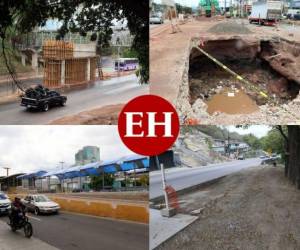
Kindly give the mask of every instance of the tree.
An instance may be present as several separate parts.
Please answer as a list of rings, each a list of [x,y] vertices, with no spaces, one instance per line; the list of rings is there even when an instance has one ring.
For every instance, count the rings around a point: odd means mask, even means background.
[[[94,190],[101,190],[103,187],[103,177],[102,175],[100,176],[91,176],[91,181],[89,185],[90,188]],[[113,175],[109,174],[104,174],[104,186],[112,186],[113,184],[114,179]]]
[[[262,145],[261,146],[261,141],[255,136],[252,134],[248,134],[244,136],[243,137],[243,141],[245,142],[254,150],[260,149]]]
[[[296,125],[290,125],[292,126],[288,126],[288,133],[287,146],[288,144],[287,151],[288,149],[287,156],[288,160],[287,169],[286,173],[288,178],[292,181],[292,183],[296,185],[299,190],[300,188],[300,126]]]
[[[112,32],[111,25],[113,20],[122,20],[126,19],[129,30],[134,37],[132,47],[138,54],[140,69],[141,82],[146,83],[149,79],[149,41],[148,20],[149,2],[145,0],[138,1],[130,0],[123,1],[119,0],[14,0],[2,0],[0,3],[0,36],[2,44],[2,53],[6,60],[6,65],[15,82],[18,83],[12,65],[9,65],[5,50],[5,42],[9,30],[12,26],[18,33],[24,33],[32,31],[35,27],[44,26],[49,18],[56,18],[63,23],[59,31],[59,38],[63,38],[68,31],[74,32],[78,32],[84,37],[88,31],[97,34],[97,41],[100,46],[106,46],[111,37]]]
[[[277,125],[279,126],[274,126],[273,130],[277,130],[277,132],[281,137],[280,142],[281,140],[282,149],[285,160],[285,175],[299,190],[300,188],[300,126],[298,125],[291,125],[285,126]]]

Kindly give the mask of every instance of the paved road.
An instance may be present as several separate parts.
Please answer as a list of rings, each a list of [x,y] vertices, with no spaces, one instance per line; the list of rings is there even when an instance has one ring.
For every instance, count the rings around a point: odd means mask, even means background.
[[[136,96],[149,93],[148,86],[146,85],[140,85],[135,75],[130,75],[100,82],[95,83],[92,87],[67,93],[68,100],[66,107],[56,107],[51,109],[47,112],[33,111],[27,111],[17,103],[13,103],[0,105],[0,124],[46,124],[53,120],[67,115],[71,115],[86,110],[107,105],[125,103]]]
[[[249,167],[256,166],[261,163],[261,159],[257,158],[241,160],[240,161],[236,160],[234,161],[216,164],[212,164],[205,167],[197,168],[187,168],[175,170],[169,169],[166,175],[166,183],[172,185],[175,190],[180,190],[199,184],[233,173]],[[161,175],[159,171],[154,172],[150,173],[150,199],[152,199],[163,195],[162,190]]]
[[[101,249],[128,250],[147,250],[149,246],[149,234],[148,225],[101,218],[67,213],[61,213],[58,215],[43,215],[37,216],[29,214],[30,218],[29,219],[33,226],[34,232],[34,237],[59,249],[66,250],[97,250]],[[1,221],[7,221],[8,217],[1,217]],[[15,236],[19,238],[20,234]],[[6,230],[10,230],[8,226]]]

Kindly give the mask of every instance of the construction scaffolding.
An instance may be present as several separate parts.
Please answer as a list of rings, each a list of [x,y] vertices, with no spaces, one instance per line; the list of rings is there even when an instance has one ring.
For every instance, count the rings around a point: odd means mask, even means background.
[[[99,60],[99,56],[84,56],[89,53],[82,51],[83,56],[78,56],[79,52],[74,50],[74,44],[69,42],[48,40],[44,42],[43,49],[43,57],[45,62],[44,75],[44,86],[48,88],[60,88],[65,86],[69,86],[81,84],[85,84],[95,80],[96,78],[97,60]],[[74,52],[76,52],[76,57],[74,57]]]

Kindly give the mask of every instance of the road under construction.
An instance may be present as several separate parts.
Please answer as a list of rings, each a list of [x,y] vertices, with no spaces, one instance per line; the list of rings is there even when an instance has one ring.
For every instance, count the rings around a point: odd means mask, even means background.
[[[299,67],[300,39],[297,32],[300,27],[291,27],[283,24],[276,27],[264,27],[248,24],[247,20],[243,19],[228,20],[221,17],[195,19],[181,25],[182,32],[171,35],[167,25],[156,28],[158,32],[152,29],[150,43],[150,60],[151,66],[150,70],[151,94],[159,93],[174,103],[179,111],[182,120],[188,124],[193,123],[240,123],[245,122],[249,123],[266,122],[270,123],[287,122],[296,123],[300,121],[300,114],[296,112],[299,104],[300,75],[296,72]],[[155,62],[158,58],[158,54],[164,68],[157,68]],[[168,47],[172,40],[177,42],[172,46]],[[170,89],[167,93],[163,90]]]
[[[0,99],[0,124],[45,124],[49,123],[56,124],[57,119],[59,119],[59,124],[64,124],[65,120],[64,118],[68,118],[68,124],[90,124],[90,122],[108,124],[116,123],[118,113],[121,109],[123,104],[136,96],[148,93],[148,87],[139,83],[134,71],[119,72],[109,78],[102,71],[99,55],[96,54],[96,43],[84,44],[75,44],[71,42],[64,41],[46,40],[43,44],[43,61],[44,65],[43,78],[19,80],[13,68],[9,67],[12,78],[13,93],[10,93]],[[26,89],[39,85],[51,90],[57,90],[64,93],[69,98],[66,106],[53,108],[46,113],[35,110],[28,110],[28,112],[20,107],[19,100],[19,95],[26,95]],[[0,88],[1,93],[7,94],[6,88],[7,84],[3,83]],[[82,112],[88,112],[88,114],[81,115]]]

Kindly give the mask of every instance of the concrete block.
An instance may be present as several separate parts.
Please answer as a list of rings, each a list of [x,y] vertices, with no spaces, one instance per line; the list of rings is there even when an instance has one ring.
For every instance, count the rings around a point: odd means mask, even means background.
[[[168,208],[170,209],[164,208],[166,209],[159,210],[161,211],[161,215],[164,217],[171,217],[175,215],[176,215],[176,209],[174,208]]]

